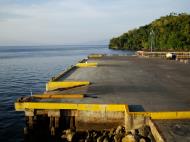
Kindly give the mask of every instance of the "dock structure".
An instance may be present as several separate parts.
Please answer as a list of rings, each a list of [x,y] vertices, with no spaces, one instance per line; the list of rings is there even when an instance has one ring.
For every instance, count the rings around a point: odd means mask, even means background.
[[[54,77],[46,84],[46,91],[42,94],[36,94],[32,96],[19,98],[15,103],[15,107],[16,111],[24,111],[25,113],[27,124],[27,129],[32,129],[39,117],[48,117],[49,126],[51,134],[55,135],[57,129],[75,128],[81,131],[89,128],[98,130],[109,129],[120,125],[124,126],[127,131],[138,129],[144,126],[149,126],[150,129],[155,141],[161,142],[168,141],[186,141],[190,140],[190,126],[190,65],[170,60],[154,58],[146,58],[138,56],[115,56],[98,54],[94,54],[83,60]]]
[[[190,59],[190,52],[168,52],[170,51],[166,52],[154,52],[142,51],[138,51],[137,50],[136,55],[146,57],[156,57],[163,58],[167,58],[167,56],[165,56],[169,53],[171,53],[175,55],[175,60],[176,60],[178,61],[186,64],[189,63]]]

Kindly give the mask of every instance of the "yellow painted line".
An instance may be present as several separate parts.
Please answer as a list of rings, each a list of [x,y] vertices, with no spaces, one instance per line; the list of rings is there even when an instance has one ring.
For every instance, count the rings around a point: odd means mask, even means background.
[[[97,67],[97,63],[93,62],[88,63],[86,62],[84,63],[78,63],[77,62],[76,67]]]
[[[127,105],[119,104],[111,104],[107,105],[106,111],[121,111],[125,112],[126,108]]]
[[[77,109],[78,107],[78,105],[76,104],[71,104],[59,103],[55,103],[39,102],[17,102],[16,101],[15,106],[16,111],[23,111],[27,109]]]
[[[128,105],[125,105],[125,112],[128,113],[129,113],[129,109]]]
[[[71,81],[57,82],[51,82],[51,81],[47,83],[46,86],[46,91],[49,91],[59,89],[66,89],[79,86],[89,85],[91,83],[88,81],[73,81],[75,82]]]
[[[91,58],[99,58],[104,56],[104,54],[92,54],[87,57]]]
[[[125,112],[125,105],[107,104],[109,105],[101,104],[73,104],[59,103],[37,102],[17,102],[16,101],[15,106],[16,111],[23,111],[27,109],[69,109],[73,110],[90,111],[121,111]]]
[[[103,111],[108,112],[112,111],[119,112],[126,112],[126,113],[135,117],[139,117],[137,116],[144,117],[149,117],[154,120],[169,119],[190,119],[190,111],[185,111],[167,112],[127,112],[127,105],[123,104],[71,104],[63,103],[37,102],[16,102],[15,105],[15,109],[18,111],[23,111],[27,109],[68,109],[72,110],[91,111]]]
[[[31,96],[34,98],[41,99],[67,99],[65,98],[72,99],[77,99],[84,98],[84,95],[82,94],[63,94],[65,95],[61,94],[57,95],[59,94],[42,94],[40,95],[35,95]]]
[[[151,119],[157,120],[166,119],[190,119],[190,111],[176,111],[174,112],[129,112],[130,115],[136,116],[140,116],[151,117]]]
[[[181,112],[157,112],[151,113],[151,118],[154,119],[185,119],[190,118],[190,111],[188,112],[189,111],[185,111]]]

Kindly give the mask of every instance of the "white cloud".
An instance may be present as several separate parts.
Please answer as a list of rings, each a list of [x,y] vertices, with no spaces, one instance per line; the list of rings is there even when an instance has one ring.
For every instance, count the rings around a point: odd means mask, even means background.
[[[185,4],[188,2],[182,2],[179,0],[175,0],[175,3],[169,3],[173,0],[166,0],[156,1],[146,0],[142,1],[122,0],[115,1],[115,0],[69,0],[50,0],[48,1],[41,1],[40,3],[35,1],[27,3],[22,4],[22,2],[18,3],[8,3],[0,5],[0,43],[4,44],[17,43],[32,44],[36,43],[45,44],[54,44],[61,43],[65,44],[84,43],[90,41],[98,41],[111,38],[111,37],[122,33],[128,30],[148,23],[162,15],[168,14],[169,12],[176,11],[187,11],[187,7]],[[176,6],[180,3],[180,7]]]

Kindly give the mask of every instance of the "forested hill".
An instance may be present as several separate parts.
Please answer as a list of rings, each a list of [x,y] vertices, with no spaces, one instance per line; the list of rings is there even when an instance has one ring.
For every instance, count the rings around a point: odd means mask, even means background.
[[[109,48],[116,49],[120,49],[125,50],[123,49],[132,50],[150,50],[151,45],[154,51],[190,51],[190,15],[185,13],[178,14],[174,13],[170,13],[172,14],[160,18],[147,25],[137,28],[139,29],[134,29],[127,32],[118,37],[110,39]]]

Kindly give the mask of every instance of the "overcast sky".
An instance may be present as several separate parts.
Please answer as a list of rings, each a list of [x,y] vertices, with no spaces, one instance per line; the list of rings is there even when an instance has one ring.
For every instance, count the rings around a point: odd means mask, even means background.
[[[111,37],[117,36],[129,30],[149,23],[155,19],[173,12],[185,12],[190,13],[190,0],[0,0],[0,45],[20,45],[65,44],[104,44],[108,42]]]

